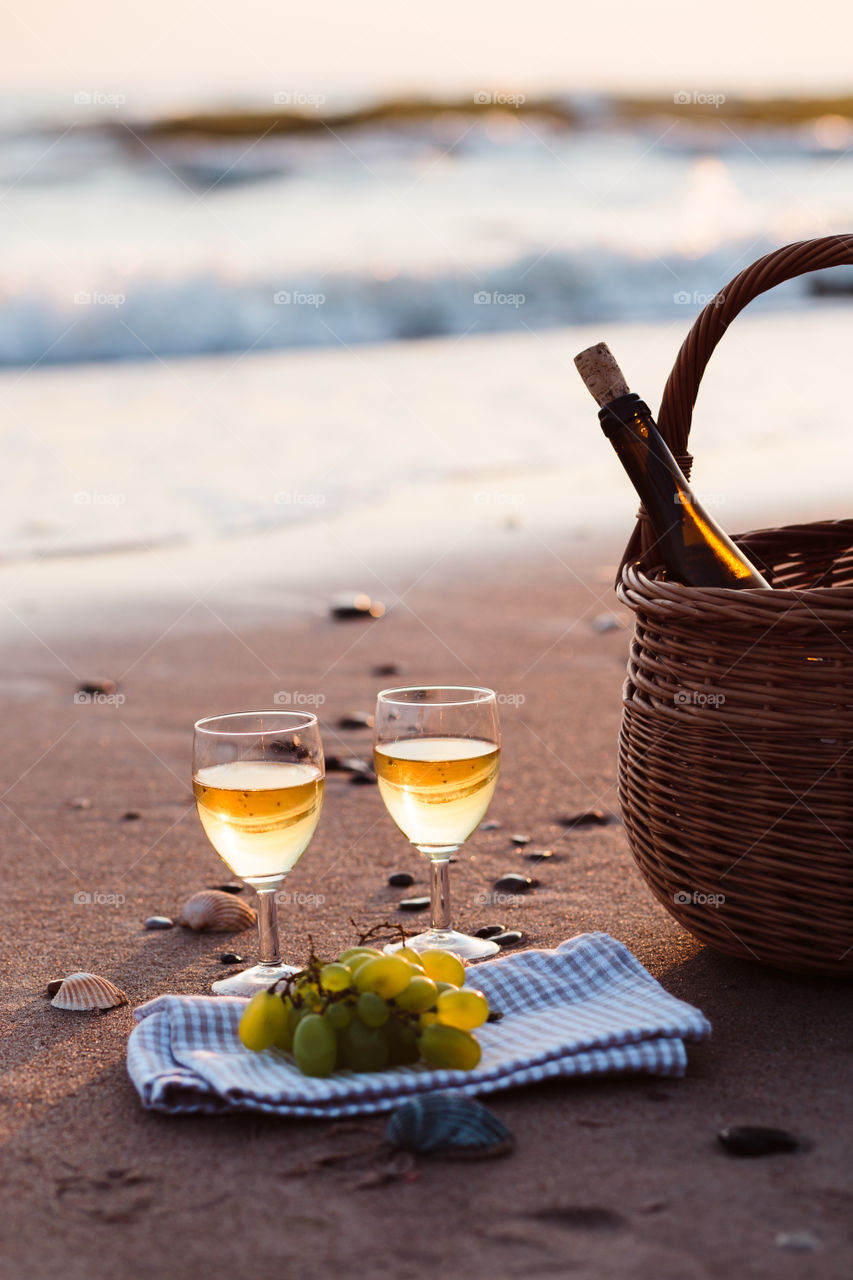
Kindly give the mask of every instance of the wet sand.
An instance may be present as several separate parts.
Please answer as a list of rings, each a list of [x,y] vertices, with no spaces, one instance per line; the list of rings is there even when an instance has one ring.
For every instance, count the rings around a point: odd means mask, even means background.
[[[495,554],[489,561],[452,561],[365,587],[393,604],[385,618],[369,623],[331,621],[319,590],[312,607],[250,625],[237,607],[213,620],[201,606],[153,610],[148,623],[116,638],[35,639],[7,648],[2,746],[5,929],[0,1169],[6,1193],[0,1240],[9,1280],[143,1276],[579,1276],[690,1280],[694,1277],[847,1277],[853,1265],[849,1079],[851,1032],[849,985],[779,973],[715,954],[694,941],[654,901],[633,865],[620,822],[565,833],[559,815],[594,808],[616,815],[615,748],[629,625],[611,593],[613,545],[601,554],[555,543],[536,557]],[[382,1118],[347,1124],[243,1118],[169,1118],[143,1111],[123,1064],[133,1006],[164,992],[200,992],[225,971],[218,956],[233,947],[252,958],[255,937],[143,931],[148,914],[174,914],[193,890],[231,878],[200,831],[189,789],[191,725],[202,714],[273,705],[277,692],[325,699],[320,709],[327,753],[370,755],[369,732],[334,729],[344,711],[370,710],[378,687],[397,682],[487,683],[502,692],[503,766],[491,812],[501,829],[475,834],[453,870],[455,921],[465,928],[495,922],[523,930],[529,945],[550,946],[581,931],[601,929],[624,941],[667,989],[702,1008],[714,1026],[710,1043],[692,1047],[685,1080],[634,1078],[541,1086],[497,1095],[489,1101],[517,1136],[517,1151],[507,1159],[471,1163],[418,1160],[415,1169],[380,1186],[370,1185],[376,1159],[357,1152],[382,1136]],[[426,869],[392,826],[375,789],[330,773],[323,816],[314,842],[288,882],[295,901],[281,919],[287,956],[304,959],[309,937],[330,954],[353,940],[350,916],[366,926],[400,917],[388,873],[410,869],[426,893]],[[47,981],[79,968],[105,974],[128,992],[132,1005],[101,1014],[56,1011],[43,996]],[[810,1149],[758,1160],[732,1160],[715,1145],[717,1129],[740,1122],[790,1127]],[[534,871],[542,884],[520,903],[482,904],[498,874],[531,869],[508,836],[521,830],[555,855]],[[100,676],[117,679],[123,704],[75,705],[78,681]],[[813,1251],[795,1252],[776,1241],[796,1232]],[[591,620],[608,611],[621,625],[597,632]],[[377,677],[373,668],[398,663],[400,676]]]

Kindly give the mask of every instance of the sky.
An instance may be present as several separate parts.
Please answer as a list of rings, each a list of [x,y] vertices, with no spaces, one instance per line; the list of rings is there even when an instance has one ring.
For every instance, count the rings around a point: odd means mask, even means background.
[[[853,88],[853,9],[848,0],[814,0],[808,5],[751,0],[717,0],[708,8],[672,0],[438,0],[258,0],[46,0],[6,7],[0,63],[4,100],[61,102],[76,91],[123,95],[130,111],[156,104],[251,102],[266,105],[274,93],[321,94],[329,101],[402,92],[443,95],[468,92],[605,90],[715,93],[830,92]]]

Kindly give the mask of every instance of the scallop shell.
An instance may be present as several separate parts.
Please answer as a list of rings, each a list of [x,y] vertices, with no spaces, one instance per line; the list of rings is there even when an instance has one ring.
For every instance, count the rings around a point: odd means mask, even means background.
[[[204,890],[198,892],[188,899],[182,909],[177,923],[197,931],[210,931],[228,933],[233,933],[245,930],[253,926],[256,921],[256,912],[248,904],[231,894],[216,890]]]
[[[386,1136],[392,1144],[420,1153],[439,1154],[454,1158],[478,1158],[508,1154],[515,1146],[513,1136],[496,1114],[475,1100],[462,1094],[445,1092],[426,1094],[414,1097],[395,1110],[387,1125]]]
[[[74,1011],[111,1008],[129,1003],[127,995],[110,981],[100,976],[85,972],[79,972],[67,976],[61,983],[51,1002],[54,1007]]]

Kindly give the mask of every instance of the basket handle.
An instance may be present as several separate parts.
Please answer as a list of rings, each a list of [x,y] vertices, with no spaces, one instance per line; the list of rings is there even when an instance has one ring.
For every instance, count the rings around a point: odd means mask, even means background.
[[[707,304],[696,320],[680,349],[664,390],[657,425],[671,450],[688,474],[692,460],[687,449],[692,416],[700,384],[710,357],[732,321],[749,302],[762,293],[788,280],[810,272],[835,266],[853,264],[853,233],[826,237],[793,243],[767,254],[739,273]],[[641,515],[624,554],[622,566],[643,559],[651,541],[649,521]]]

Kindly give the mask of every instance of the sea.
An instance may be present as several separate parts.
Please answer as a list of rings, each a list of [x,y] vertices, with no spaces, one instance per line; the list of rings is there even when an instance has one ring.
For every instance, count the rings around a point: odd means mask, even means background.
[[[597,428],[594,407],[572,369],[574,351],[600,338],[609,341],[634,386],[655,406],[676,351],[699,312],[740,268],[782,243],[850,230],[853,223],[853,123],[831,112],[792,122],[712,120],[654,106],[626,117],[603,100],[563,100],[563,112],[506,102],[324,115],[322,104],[292,103],[293,128],[209,112],[191,119],[131,118],[107,94],[87,93],[61,113],[7,113],[0,122],[0,392],[3,461],[0,509],[0,587],[13,611],[34,597],[46,563],[96,559],[115,585],[120,558],[191,547],[242,575],[271,533],[299,529],[303,570],[349,546],[346,518],[374,519],[377,546],[434,545],[438,526],[498,537],[508,528],[566,525],[580,530],[628,523],[635,501]],[[698,410],[697,485],[740,520],[844,503],[851,446],[839,400],[852,335],[853,267],[793,281],[753,303],[715,355]]]

